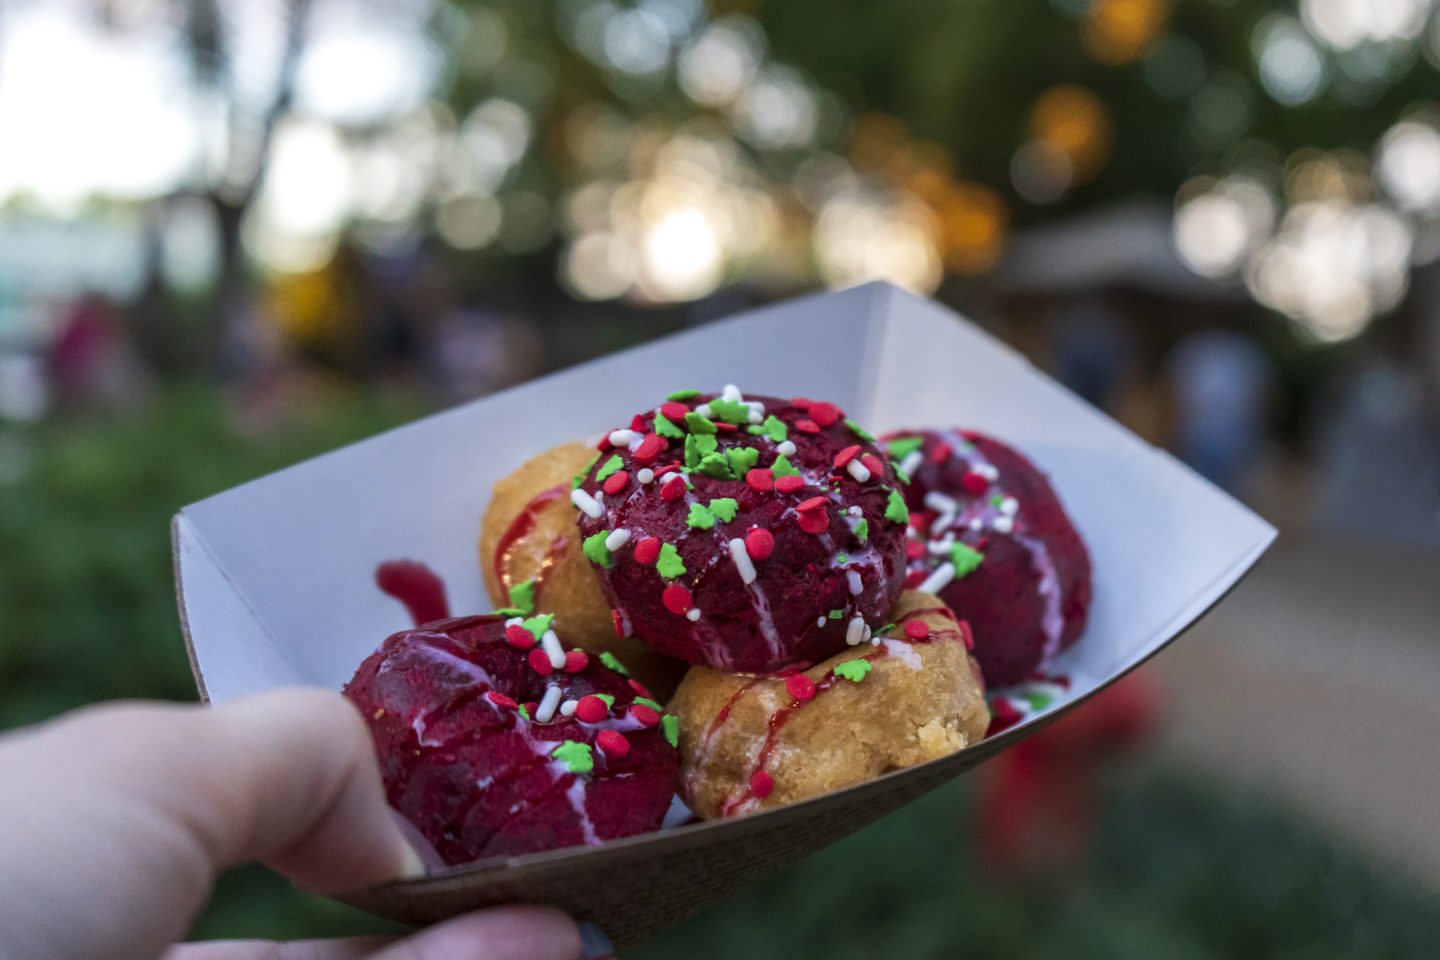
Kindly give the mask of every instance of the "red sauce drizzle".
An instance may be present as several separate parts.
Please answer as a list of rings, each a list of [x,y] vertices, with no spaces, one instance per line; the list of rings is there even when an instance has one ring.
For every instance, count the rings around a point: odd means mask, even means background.
[[[375,570],[375,582],[381,591],[398,600],[407,607],[415,626],[450,617],[448,601],[443,580],[424,563],[410,560],[396,560],[380,564]]]
[[[566,494],[568,485],[561,483],[540,493],[530,500],[515,518],[497,543],[492,563],[497,580],[503,590],[511,587],[507,571],[511,550],[516,543],[533,529],[539,512],[550,502]],[[568,541],[562,536],[551,544],[535,580],[535,588],[537,599],[544,573],[551,567]]]

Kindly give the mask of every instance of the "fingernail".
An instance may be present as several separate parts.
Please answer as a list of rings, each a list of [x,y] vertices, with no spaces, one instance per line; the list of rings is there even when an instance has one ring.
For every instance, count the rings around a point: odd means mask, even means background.
[[[400,879],[415,879],[420,878],[445,867],[445,863],[433,846],[412,823],[397,811],[391,810],[392,817],[406,843],[402,859]]]
[[[581,922],[577,924],[580,933],[582,949],[579,960],[596,960],[600,958],[614,956],[614,946],[606,934],[596,925],[586,922]]]

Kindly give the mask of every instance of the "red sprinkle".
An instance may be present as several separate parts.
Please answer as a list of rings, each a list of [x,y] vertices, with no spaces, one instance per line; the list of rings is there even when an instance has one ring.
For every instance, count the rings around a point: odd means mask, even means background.
[[[776,478],[774,482],[775,489],[781,492],[794,492],[800,489],[804,486],[804,479],[798,475],[786,475]]]
[[[774,548],[774,537],[768,530],[757,528],[746,533],[745,543],[747,553],[753,560],[764,560],[770,556]]]
[[[596,741],[598,747],[606,754],[617,757],[624,757],[630,751],[630,745],[624,735],[614,730],[602,730],[597,734]]]
[[[802,410],[808,411],[812,404],[812,401],[807,398],[801,397],[796,397],[791,399],[792,405]]]
[[[693,601],[689,590],[679,584],[674,584],[665,588],[662,595],[662,601],[667,610],[678,615],[682,615],[688,612],[693,606]]]
[[[589,664],[589,656],[584,651],[578,650],[572,650],[567,653],[563,669],[566,673],[573,674],[578,673],[586,669]]]
[[[961,484],[965,491],[973,496],[978,496],[983,495],[988,488],[989,484],[988,480],[982,475],[973,471],[969,471],[962,477]]]
[[[836,469],[843,468],[861,452],[861,446],[857,444],[842,449],[835,457],[833,462]]]
[[[799,513],[798,524],[803,531],[812,534],[818,534],[827,530],[829,525],[829,517],[827,512],[822,510],[812,510]]]
[[[583,723],[597,723],[605,719],[609,712],[605,702],[595,695],[588,695],[579,700],[576,707],[575,717]]]
[[[505,636],[508,643],[519,650],[528,650],[535,646],[536,641],[531,632],[518,624],[505,627]]]
[[[503,694],[494,691],[490,691],[485,695],[492,703],[498,706],[511,709],[517,708],[517,703],[511,698]]]
[[[717,421],[713,424],[718,432],[733,432],[739,429],[738,425],[722,421]]]
[[[750,788],[755,797],[763,799],[770,795],[774,787],[773,777],[763,770],[755,773],[750,779]]]
[[[538,710],[538,702],[534,701],[531,701],[524,704],[524,709],[532,719]]]
[[[821,428],[814,420],[808,419],[802,419],[796,422],[795,427],[802,432],[814,434],[819,433]]]
[[[772,469],[768,468],[756,468],[748,471],[745,478],[748,485],[758,492],[769,492],[775,485]]]
[[[823,508],[829,501],[827,497],[821,496],[815,496],[802,502],[796,507],[797,511],[803,512],[815,510]]]
[[[687,405],[677,401],[667,401],[660,407],[660,412],[663,416],[672,421],[683,421],[686,414],[692,409]]]
[[[681,476],[676,475],[664,483],[661,489],[662,498],[667,501],[673,501],[683,496],[686,490],[686,486],[685,482]]]
[[[808,411],[811,419],[821,426],[826,427],[833,425],[843,416],[843,411],[832,403],[822,401],[811,404]]]
[[[644,416],[640,414],[637,414],[632,417],[630,428],[633,432],[644,434],[648,430]]]
[[[873,477],[879,477],[883,472],[883,465],[879,459],[873,454],[868,453],[861,457],[861,462]]]
[[[629,473],[623,470],[619,470],[608,477],[604,482],[602,488],[606,494],[617,494],[626,488],[629,482]]]
[[[939,442],[933,449],[931,453],[931,458],[932,462],[939,464],[944,462],[949,459],[952,453],[952,448],[947,442]]]
[[[628,680],[629,686],[640,696],[649,699],[654,699],[648,689],[640,682],[632,678]]]
[[[660,715],[652,708],[643,704],[632,704],[629,708],[629,715],[647,728],[656,726],[660,721]]]
[[[904,632],[910,639],[919,640],[928,637],[930,633],[930,628],[928,624],[922,620],[916,619],[907,621],[904,625]]]
[[[975,647],[972,633],[968,621],[962,620],[959,623],[959,627],[966,649],[971,650]]]
[[[810,678],[803,674],[797,673],[787,678],[785,683],[787,692],[798,700],[809,700],[815,695],[816,685]]]
[[[618,610],[611,609],[611,614],[612,622],[614,626],[617,636],[624,638],[622,618]]]
[[[648,565],[657,561],[662,543],[657,537],[645,537],[637,542],[634,552],[634,559],[639,563]]]
[[[548,654],[542,649],[537,647],[531,650],[527,658],[530,667],[542,676],[551,674],[553,670]]]
[[[644,438],[635,450],[633,456],[637,463],[644,464],[649,464],[654,462],[665,448],[665,440],[657,435],[651,434]]]
[[[919,540],[907,540],[907,559],[918,559],[924,555],[925,551],[925,546],[923,542]]]

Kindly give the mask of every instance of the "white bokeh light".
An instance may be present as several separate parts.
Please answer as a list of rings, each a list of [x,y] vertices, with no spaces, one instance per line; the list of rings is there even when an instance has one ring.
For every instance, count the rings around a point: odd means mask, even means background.
[[[643,291],[663,300],[685,300],[697,298],[713,291],[721,279],[723,266],[723,252],[718,231],[705,210],[698,207],[678,207],[668,211],[647,228],[642,241]]]
[[[755,22],[747,18],[732,16],[716,20],[691,44],[682,51],[679,61],[678,79],[683,91],[696,102],[708,106],[719,106],[732,102],[753,79],[764,56],[765,45],[763,32]]]
[[[1276,101],[1287,106],[1298,106],[1313,100],[1323,88],[1326,78],[1326,65],[1323,55],[1299,21],[1292,17],[1272,15],[1261,21],[1252,34],[1252,45],[1263,86]]]
[[[1301,0],[1299,7],[1304,26],[1318,39],[1335,50],[1350,50],[1366,42],[1391,42],[1412,40],[1421,34],[1433,0]]]
[[[932,218],[922,203],[908,196],[892,198],[865,191],[835,193],[823,203],[814,231],[815,252],[826,284],[832,287],[843,287],[878,279],[887,280],[911,291],[929,294],[939,285],[942,273]]]
[[[1440,213],[1440,131],[1430,124],[1414,120],[1406,120],[1396,124],[1384,135],[1379,146],[1376,167],[1377,179],[1402,210],[1427,214]]]
[[[1267,190],[1252,178],[1236,175],[1216,183],[1183,204],[1177,211],[1174,223],[1174,240],[1178,254],[1184,263],[1198,274],[1216,278],[1228,275],[1239,269],[1248,254],[1267,237],[1272,227],[1275,214],[1274,202]],[[1195,191],[1200,186],[1192,182],[1182,189],[1182,194]]]

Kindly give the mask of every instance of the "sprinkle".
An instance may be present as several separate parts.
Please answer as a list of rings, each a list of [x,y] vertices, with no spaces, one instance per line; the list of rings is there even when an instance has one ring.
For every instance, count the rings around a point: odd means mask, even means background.
[[[751,411],[749,407],[738,400],[718,399],[710,402],[710,411],[704,414],[709,418],[733,425],[748,423]]]
[[[660,408],[660,414],[670,420],[675,421],[683,420],[686,414],[690,412],[690,408],[685,404],[674,400],[664,402]]]
[[[953,563],[948,561],[943,563],[938,567],[917,587],[919,591],[932,594],[937,593],[947,585],[955,577],[956,569]]]
[[[699,412],[692,411],[685,415],[684,420],[686,427],[691,433],[700,434],[713,434],[717,432],[715,424],[710,419]]]
[[[891,489],[884,514],[885,518],[893,522],[903,524],[908,523],[909,513],[903,499],[897,491]]]
[[[637,703],[653,697],[647,687],[639,681],[634,679],[626,681],[633,691],[638,694]],[[657,703],[656,708],[659,708]]]
[[[722,395],[723,399],[734,402],[739,402],[743,400],[743,396],[737,385],[731,384],[726,384],[722,390]]]
[[[530,703],[518,705],[518,711],[521,716],[528,721],[531,720],[533,709],[539,705],[531,701]]]
[[[836,675],[857,683],[861,682],[873,667],[868,660],[861,658],[856,659],[847,661],[836,666],[833,671]]]
[[[587,773],[593,770],[594,762],[589,745],[581,742],[567,740],[555,749],[552,754],[557,760],[566,763],[569,772],[579,774]]]
[[[837,620],[842,618],[844,611],[841,609],[834,609],[828,612],[828,619]]]
[[[751,777],[749,782],[751,792],[756,798],[763,799],[767,797],[772,793],[774,786],[773,779],[770,774],[762,770],[757,772]]]
[[[729,541],[728,545],[731,556],[743,583],[748,585],[756,580],[756,571],[747,550],[746,540],[739,538],[734,538]]]
[[[1017,500],[1013,497],[1006,497],[1000,502],[999,507],[1000,511],[1004,514],[1012,516],[1017,513],[1019,504]]]
[[[1012,517],[1004,515],[996,518],[993,524],[993,529],[997,532],[1003,534],[1007,534],[1012,531],[1014,522]]]
[[[917,619],[907,621],[904,625],[904,631],[907,637],[913,640],[919,640],[928,637],[930,633],[930,627],[925,621]]]
[[[765,417],[763,425],[766,434],[772,441],[778,444],[788,442],[787,437],[787,428],[784,422],[772,415]]]
[[[797,673],[785,679],[786,690],[790,695],[798,700],[809,700],[815,695],[816,687],[813,681],[803,673]]]
[[[757,466],[759,457],[759,450],[751,447],[731,447],[726,450],[725,454],[732,472],[737,477],[743,476],[751,469]]]
[[[608,755],[616,757],[623,757],[628,754],[631,745],[624,735],[614,730],[602,730],[597,734],[596,741],[598,747]]]
[[[796,422],[795,427],[802,432],[813,434],[819,433],[821,428],[817,423],[810,419],[802,419]]]
[[[747,418],[751,427],[762,424],[765,414],[765,409],[764,404],[757,401],[745,401],[750,411]],[[760,431],[764,432],[764,427],[762,426]]]
[[[940,442],[931,450],[931,459],[933,463],[940,464],[949,459],[952,453],[952,448],[948,443]]]
[[[538,647],[530,650],[527,659],[529,666],[536,672],[543,676],[547,676],[552,673],[554,668],[551,663],[546,651]]]
[[[633,431],[626,429],[618,429],[611,432],[608,436],[609,443],[613,446],[620,447],[628,447],[631,442],[637,438],[637,434]]]
[[[777,449],[780,455],[786,457],[794,455],[797,449],[794,443],[788,440],[786,440],[778,444]]]
[[[690,504],[686,521],[688,526],[699,529],[710,529],[714,526],[715,518],[711,511],[697,501]]]
[[[637,481],[642,485],[647,485],[653,481],[655,476],[654,471],[647,467],[637,471],[636,476]]]
[[[889,440],[887,444],[887,451],[891,456],[899,458],[906,458],[912,453],[917,451],[923,446],[924,440],[922,436],[909,436]]]
[[[666,396],[666,400],[679,402],[695,398],[699,396],[702,391],[691,389],[681,389],[673,392]]]
[[[579,699],[575,715],[578,720],[585,723],[598,723],[605,719],[608,714],[608,709],[604,701],[592,694]]]
[[[662,594],[662,602],[666,609],[675,614],[684,614],[693,608],[693,600],[689,590],[682,586],[677,584],[666,587]]]
[[[539,638],[545,631],[549,630],[554,618],[554,614],[543,614],[524,619],[520,624],[534,637]]]
[[[687,619],[692,622],[698,622],[701,616],[700,609],[692,607],[685,615]]]
[[[857,538],[862,541],[868,540],[868,521],[862,518],[855,526],[852,531]]]
[[[792,405],[802,410],[808,410],[813,402],[805,397],[795,397],[790,400]]]
[[[845,467],[850,474],[857,482],[864,483],[871,479],[871,470],[859,460],[851,460]]]
[[[579,489],[573,489],[571,495],[572,503],[593,519],[599,519],[604,513],[602,506],[597,500],[583,490]]]
[[[617,636],[622,638],[625,636],[623,623],[621,615],[618,610],[612,609],[610,613],[613,625]]]
[[[869,453],[865,453],[860,457],[860,461],[872,475],[881,475],[884,471],[884,466],[880,459],[873,454]]]
[[[852,596],[859,596],[863,591],[863,582],[861,576],[857,570],[847,570],[847,578],[849,591]]]
[[[758,492],[768,492],[774,488],[774,478],[771,468],[756,468],[748,471],[745,478],[748,486]]]
[[[541,637],[541,645],[548,656],[552,668],[557,669],[564,668],[566,661],[566,657],[557,635],[553,630],[546,630]]]
[[[798,516],[798,525],[804,532],[817,535],[827,530],[830,522],[828,512],[824,510],[817,509],[800,512]]]
[[[581,650],[573,650],[566,653],[563,668],[566,673],[571,674],[579,673],[587,668],[589,664],[589,658],[588,654]]]
[[[673,439],[682,439],[685,435],[684,431],[664,415],[657,413],[654,418],[654,430],[658,436]]]
[[[605,569],[609,569],[614,565],[610,550],[605,546],[609,536],[609,531],[601,531],[584,539],[582,543],[582,552],[592,563]]]
[[[513,647],[522,651],[529,650],[534,647],[536,640],[530,631],[519,625],[511,625],[506,627],[505,633],[506,641]]]
[[[708,476],[718,479],[726,480],[734,478],[733,471],[728,457],[719,453],[708,453],[702,457],[696,469]]]
[[[672,579],[678,577],[686,572],[686,568],[675,545],[666,543],[661,546],[656,566],[657,571],[661,577]]]
[[[552,720],[562,698],[562,692],[560,687],[554,684],[549,684],[534,715],[537,722],[547,723]]]
[[[998,470],[993,464],[985,463],[981,463],[975,467],[975,471],[980,474],[989,481],[993,482],[998,479]]]
[[[925,506],[940,513],[953,513],[957,511],[958,505],[955,500],[937,491],[931,491],[925,494],[924,501]]]
[[[973,496],[982,496],[988,488],[989,482],[983,475],[974,471],[969,471],[961,478],[961,486],[967,493]]]
[[[774,537],[769,531],[761,528],[756,528],[747,532],[744,541],[746,551],[752,560],[764,560],[770,556],[774,548]]]
[[[695,412],[704,417],[709,418],[711,414],[711,408],[708,402],[699,405],[695,408]]]
[[[648,465],[657,459],[665,446],[665,439],[653,434],[646,437],[635,450],[633,454],[636,461],[643,465]]]
[[[961,543],[950,548],[949,552],[950,560],[954,567],[956,577],[961,578],[974,571],[983,562],[984,556],[980,551],[965,544]]]
[[[487,699],[493,704],[499,707],[514,709],[517,707],[517,703],[510,697],[495,691],[489,691],[486,695]]]
[[[828,402],[823,401],[812,403],[808,411],[811,419],[821,427],[829,427],[838,421],[843,415],[842,411],[835,405]]]
[[[666,714],[661,721],[663,733],[668,743],[673,747],[678,746],[678,728],[679,724],[677,716]]]
[[[639,563],[648,565],[654,563],[660,554],[661,542],[657,537],[645,537],[637,542],[634,551],[634,559]]]
[[[775,483],[775,490],[788,493],[799,491],[805,484],[803,478],[798,475],[784,475],[776,478]]]
[[[531,578],[511,587],[508,592],[508,598],[512,608],[517,608],[528,614],[534,611],[535,595],[535,579]]]
[[[914,560],[924,555],[926,548],[924,543],[914,539],[909,539],[906,546],[908,559]]]
[[[833,465],[837,470],[844,467],[860,454],[862,447],[857,444],[842,449],[834,458]]]
[[[733,498],[717,498],[708,502],[708,509],[718,519],[725,522],[733,521],[738,509],[738,502]]]
[[[615,672],[627,677],[630,673],[619,660],[610,651],[605,651],[600,654],[600,659],[603,665],[604,665]]]
[[[802,502],[796,507],[797,511],[802,512],[816,510],[825,507],[828,502],[828,498],[821,496],[815,496]]]
[[[824,627],[826,623],[826,617],[822,616],[817,618],[817,627]]]
[[[853,420],[847,418],[843,421],[850,430],[863,440],[867,442],[875,442],[875,437],[866,431]]]
[[[615,551],[621,548],[630,540],[632,535],[629,529],[619,528],[610,533],[604,542],[605,547],[610,551]]]
[[[777,478],[788,476],[799,476],[800,472],[790,463],[787,456],[782,452],[776,459],[771,467],[773,475]]]
[[[855,616],[848,622],[846,632],[846,643],[851,646],[856,645],[862,641],[864,625],[863,617]]]
[[[662,500],[671,501],[678,499],[683,496],[686,490],[686,485],[683,477],[677,474],[673,476],[662,485],[661,490]]]
[[[661,717],[659,711],[643,704],[636,703],[629,706],[629,716],[648,728],[656,726],[660,721]]]
[[[577,708],[577,701],[573,700],[565,700],[561,705],[558,712],[564,717],[573,717]]]

